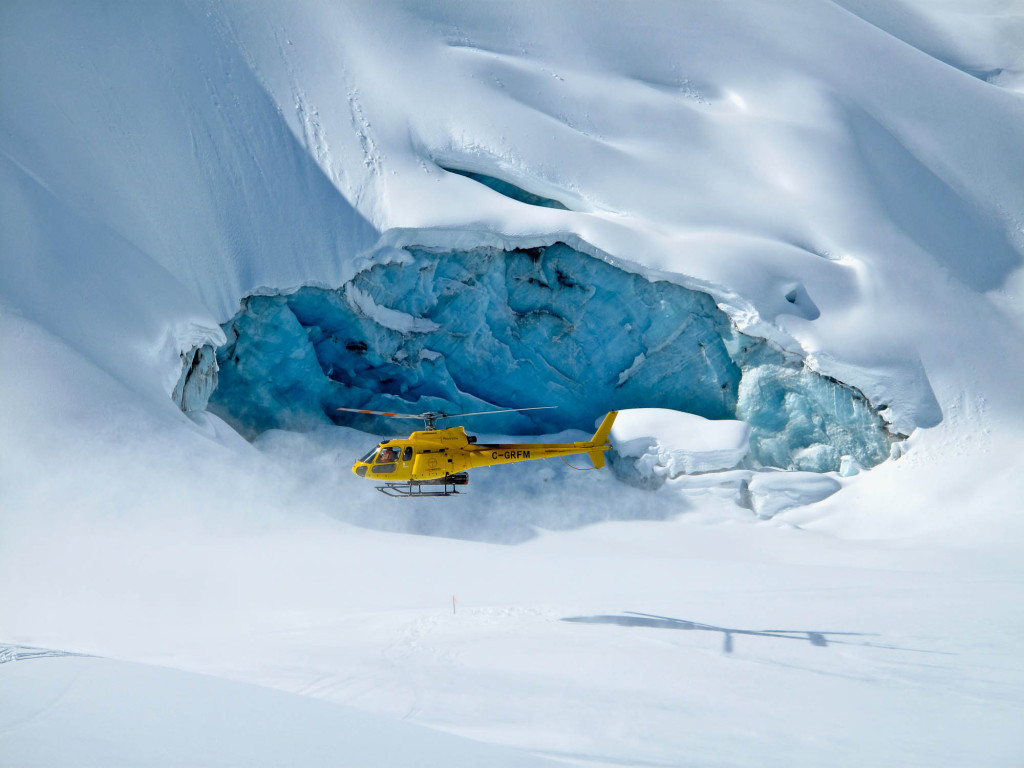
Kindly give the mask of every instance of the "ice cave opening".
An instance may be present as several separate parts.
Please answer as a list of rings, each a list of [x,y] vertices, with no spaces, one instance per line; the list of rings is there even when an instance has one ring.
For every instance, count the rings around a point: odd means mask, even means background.
[[[749,465],[821,472],[838,470],[843,456],[869,468],[888,458],[895,439],[878,412],[857,389],[810,370],[799,357],[779,351],[764,340],[740,333],[708,294],[630,273],[559,242],[545,247],[504,250],[490,246],[460,251],[407,247],[385,261],[368,266],[337,290],[308,286],[287,293],[249,296],[224,328],[228,342],[216,351],[220,375],[208,407],[250,438],[272,428],[301,431],[332,422],[391,436],[409,431],[407,422],[336,412],[338,407],[407,412],[437,411],[450,413],[548,405],[558,409],[466,419],[468,430],[517,435],[551,433],[570,428],[586,430],[607,410],[657,407],[689,412],[711,419],[741,419],[751,426]]]

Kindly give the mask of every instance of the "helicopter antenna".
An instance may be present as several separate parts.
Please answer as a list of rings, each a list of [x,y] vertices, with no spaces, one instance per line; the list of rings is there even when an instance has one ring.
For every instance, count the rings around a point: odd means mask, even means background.
[[[394,412],[384,412],[372,410],[340,407],[335,410],[394,418],[413,419],[422,419],[425,423],[425,429],[429,431],[436,430],[436,424],[438,420],[451,418],[494,414],[518,412],[531,410],[550,409],[555,409],[559,406],[539,406],[522,408],[504,409],[488,411],[451,414],[440,412],[428,412],[417,414],[405,414]]]

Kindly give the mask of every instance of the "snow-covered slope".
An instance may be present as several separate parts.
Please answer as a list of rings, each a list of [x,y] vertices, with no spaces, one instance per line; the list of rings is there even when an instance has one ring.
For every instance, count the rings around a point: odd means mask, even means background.
[[[678,3],[273,2],[185,0],[169,3],[4,2],[0,21],[0,639],[222,674],[563,758],[596,763],[1006,765],[1024,753],[1011,728],[1024,706],[1024,679],[1012,606],[1020,603],[1024,424],[1024,130],[1022,3],[996,0]],[[220,347],[243,298],[337,288],[404,254],[547,248],[558,242],[644,281],[664,281],[708,295],[734,326],[862,394],[906,440],[875,469],[801,477],[728,468],[638,488],[610,472],[577,473],[561,465],[500,467],[475,476],[468,496],[398,508],[347,470],[376,437],[344,427],[322,426],[305,434],[270,429],[250,444],[215,414],[181,412],[181,374],[197,347]],[[387,307],[368,289],[348,293],[353,312],[396,335],[436,329],[409,309],[438,286],[423,285]],[[656,358],[641,347],[601,374],[613,381],[654,381]],[[805,633],[860,631],[857,647],[761,636],[779,625]],[[472,397],[497,403],[499,388],[482,381]]]
[[[38,649],[2,647],[0,673],[6,695],[0,701],[0,764],[14,766],[146,765],[151,766],[205,765],[210,766],[374,766],[421,765],[447,768],[457,766],[548,766],[552,763],[503,749],[360,713],[349,708],[271,690],[172,670],[88,657],[72,657]]]

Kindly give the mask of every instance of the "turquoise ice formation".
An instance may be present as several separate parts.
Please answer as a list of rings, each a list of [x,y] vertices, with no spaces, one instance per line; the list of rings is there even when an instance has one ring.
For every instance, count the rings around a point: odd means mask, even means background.
[[[215,349],[207,343],[187,351],[180,353],[182,364],[182,372],[172,392],[172,399],[184,412],[205,410],[211,395],[218,385],[218,370]]]
[[[218,350],[219,383],[209,403],[212,409],[249,437],[271,428],[305,430],[331,421],[385,434],[406,433],[414,423],[338,412],[338,406],[400,412],[440,411],[449,413],[547,405],[558,409],[470,418],[464,422],[469,430],[513,434],[551,433],[568,428],[588,429],[607,410],[654,406],[690,412],[712,419],[742,419],[752,426],[749,466],[769,466],[819,472],[837,470],[844,455],[869,468],[888,458],[893,438],[878,413],[858,390],[809,370],[799,358],[779,352],[765,341],[739,333],[709,295],[664,281],[651,281],[558,243],[547,247],[506,251],[494,247],[450,252],[407,247],[401,259],[367,268],[338,290],[304,287],[288,294],[246,297],[238,314],[223,326],[229,342]]]

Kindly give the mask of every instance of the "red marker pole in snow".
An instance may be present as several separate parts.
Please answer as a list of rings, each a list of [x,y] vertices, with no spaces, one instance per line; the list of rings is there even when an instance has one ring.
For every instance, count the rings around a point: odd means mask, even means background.
[[[456,613],[456,599],[454,595],[452,597],[453,615],[457,614]]]

